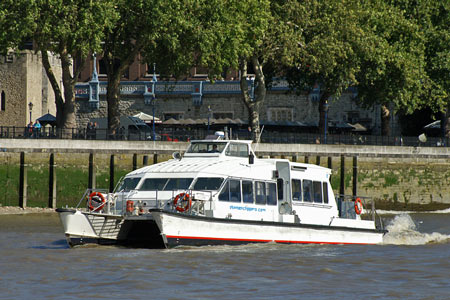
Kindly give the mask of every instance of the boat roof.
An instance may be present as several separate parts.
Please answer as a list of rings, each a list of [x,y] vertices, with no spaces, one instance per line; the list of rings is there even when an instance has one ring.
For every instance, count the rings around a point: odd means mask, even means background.
[[[292,171],[299,171],[318,172],[331,174],[331,170],[317,165],[291,162],[286,159],[259,159],[255,157],[252,164],[250,164],[247,152],[244,156],[233,156],[226,153],[226,147],[231,143],[236,144],[245,144],[249,146],[248,151],[254,155],[253,151],[251,148],[252,141],[246,140],[193,140],[190,144],[203,143],[207,144],[216,143],[226,143],[227,145],[219,153],[191,153],[187,152],[182,158],[176,158],[163,162],[141,168],[131,172],[126,176],[142,176],[146,174],[158,174],[158,176],[186,176],[187,174],[200,173],[210,176],[219,176],[246,177],[267,179],[272,177],[272,173],[276,168],[277,162],[288,162]]]

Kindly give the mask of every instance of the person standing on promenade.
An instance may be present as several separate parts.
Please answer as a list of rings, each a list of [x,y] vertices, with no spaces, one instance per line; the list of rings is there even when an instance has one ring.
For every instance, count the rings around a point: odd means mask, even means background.
[[[34,136],[34,137],[38,138],[40,134],[41,129],[42,127],[39,121],[37,119],[33,126]]]

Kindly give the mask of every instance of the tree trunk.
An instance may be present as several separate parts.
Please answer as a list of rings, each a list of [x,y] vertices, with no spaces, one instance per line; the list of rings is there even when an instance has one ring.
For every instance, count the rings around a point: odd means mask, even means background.
[[[444,111],[446,112],[442,112],[441,123],[441,136],[446,139],[449,139],[450,137],[450,107],[446,107],[448,108]]]
[[[75,98],[75,85],[76,81],[71,73],[72,61],[69,57],[68,53],[64,52],[63,54],[60,54],[61,59],[62,71],[62,75],[64,90],[64,98],[65,100],[64,105],[63,124],[63,128],[76,128],[76,123],[75,104],[74,106]]]
[[[389,136],[391,135],[390,128],[390,112],[388,108],[384,105],[381,105],[381,135],[384,136]]]
[[[262,105],[265,99],[266,93],[265,79],[261,64],[256,56],[251,57],[254,68],[255,80],[254,84],[253,99],[251,96],[249,90],[247,79],[247,59],[242,59],[240,63],[240,70],[241,74],[240,85],[244,103],[248,110],[249,126],[250,124],[252,135],[252,139],[255,143],[260,141],[261,131],[259,123],[259,112]]]
[[[75,95],[74,91],[75,81],[70,72],[72,64],[66,52],[60,53],[61,65],[63,73],[64,98],[59,85],[50,63],[47,51],[41,51],[43,65],[55,95],[56,113],[57,128],[61,129],[74,128],[76,127],[75,109],[74,105]]]
[[[107,94],[107,101],[108,105],[107,109],[108,113],[108,129],[112,132],[117,131],[120,126],[120,117],[119,102],[120,84],[120,80],[117,78],[108,77]]]
[[[106,45],[104,52],[104,58],[106,62],[107,75],[108,79],[107,89],[108,117],[108,129],[112,134],[118,130],[120,126],[120,117],[121,113],[119,108],[120,94],[120,81],[126,69],[128,69],[134,59],[142,49],[142,43],[137,41],[136,41],[131,44],[122,45],[126,50],[118,55]],[[115,65],[115,60],[120,61],[120,65]]]

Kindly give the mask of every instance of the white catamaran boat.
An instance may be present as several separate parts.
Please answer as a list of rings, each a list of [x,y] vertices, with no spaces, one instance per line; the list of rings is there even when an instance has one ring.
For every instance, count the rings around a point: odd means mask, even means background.
[[[87,190],[80,203],[86,198],[87,208],[67,209],[58,209],[69,245],[90,243],[126,245],[136,247],[172,247],[182,245],[206,245],[266,242],[287,243],[358,244],[374,244],[381,243],[386,232],[372,205],[370,210],[364,210],[361,199],[336,199],[330,184],[331,170],[317,165],[291,162],[285,159],[257,159],[251,147],[251,141],[218,139],[192,141],[183,157],[178,153],[174,153],[174,159],[139,169],[126,175],[114,193],[96,190]]]

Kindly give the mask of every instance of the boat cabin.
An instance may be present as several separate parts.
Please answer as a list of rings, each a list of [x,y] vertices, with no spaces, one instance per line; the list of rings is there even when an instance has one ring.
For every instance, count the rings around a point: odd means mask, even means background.
[[[117,190],[126,194],[127,199],[135,200],[144,212],[155,207],[166,207],[172,204],[173,199],[181,193],[189,194],[193,202],[202,208],[204,214],[211,217],[269,221],[280,221],[328,224],[331,219],[338,216],[337,205],[329,181],[331,170],[320,166],[291,162],[285,159],[256,159],[250,141],[212,140],[192,141],[183,157],[179,156],[169,161],[149,166],[133,171],[126,176]]]

